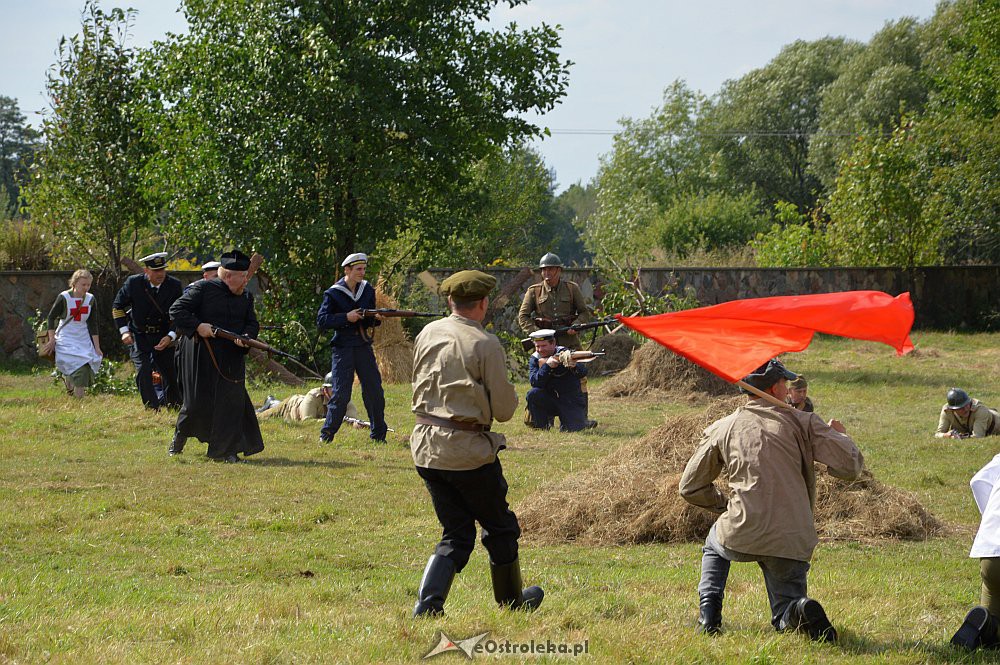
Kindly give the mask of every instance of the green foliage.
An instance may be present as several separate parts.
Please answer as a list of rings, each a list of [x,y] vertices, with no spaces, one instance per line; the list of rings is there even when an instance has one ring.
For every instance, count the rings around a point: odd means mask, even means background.
[[[602,269],[601,274],[602,296],[593,314],[599,318],[622,314],[628,316],[641,315],[651,315],[694,308],[699,306],[694,290],[689,287],[682,293],[678,293],[676,282],[666,284],[659,293],[649,293],[642,290],[641,272],[630,279],[612,271]],[[634,335],[641,341],[641,337]]]
[[[700,249],[709,251],[743,245],[765,229],[768,221],[766,216],[760,213],[761,202],[753,192],[735,195],[717,192],[679,197],[665,212],[657,224],[658,243],[663,249],[682,258],[694,251]]]
[[[856,135],[873,135],[897,124],[903,109],[912,114],[921,111],[927,98],[929,83],[923,72],[922,27],[914,18],[905,18],[886,25],[846,63],[838,77],[823,90],[820,103],[818,132],[809,143],[809,168],[821,181],[828,191],[834,186],[839,164],[851,152]]]
[[[60,42],[57,63],[49,76],[47,90],[53,108],[43,123],[46,141],[37,154],[30,183],[23,189],[33,220],[51,230],[56,253],[77,264],[98,265],[119,275],[119,260],[137,240],[139,231],[153,222],[157,211],[146,199],[140,173],[151,149],[138,126],[137,109],[141,102],[137,88],[136,53],[125,45],[135,12],[116,9],[104,12],[91,0],[84,5],[82,33]]]
[[[185,0],[189,31],[157,45],[146,60],[150,95],[157,103],[145,124],[157,136],[159,150],[147,168],[148,184],[171,209],[170,236],[194,250],[218,250],[234,243],[264,254],[274,287],[264,296],[265,320],[292,319],[312,328],[320,292],[334,281],[341,257],[356,250],[371,251],[408,229],[418,244],[398,247],[394,261],[454,237],[471,209],[494,225],[503,221],[496,208],[484,210],[473,186],[476,164],[495,156],[497,149],[541,133],[522,114],[548,111],[566,92],[568,63],[558,61],[558,31],[550,26],[492,29],[482,21],[499,0],[455,0],[432,4],[396,0],[376,3],[329,2],[318,0]],[[535,194],[520,200],[513,182],[498,188],[493,203],[516,201],[523,220]],[[389,257],[373,255],[372,274],[387,266]]]
[[[785,202],[778,202],[775,206],[774,218],[775,222],[767,233],[759,233],[751,245],[756,254],[756,264],[760,267],[808,267],[832,265],[831,251],[823,230],[818,223],[799,213],[795,205]]]
[[[0,220],[0,270],[48,270],[51,266],[50,248],[46,238],[36,224],[19,220],[12,220],[6,221]]]
[[[813,208],[822,189],[821,182],[808,170],[810,137],[819,129],[821,103],[825,91],[838,77],[852,58],[863,49],[860,44],[839,38],[828,37],[813,42],[797,41],[784,47],[778,55],[765,66],[724,85],[703,124],[707,137],[706,148],[713,153],[718,180],[728,189],[739,191],[756,190],[767,207],[781,200],[792,202],[803,210]]]
[[[21,113],[16,99],[0,95],[0,221],[13,217],[16,212],[20,185],[26,178],[34,153],[38,149],[39,133],[26,123],[26,117]]]
[[[957,34],[952,35],[947,44],[951,57],[946,68],[936,80],[940,93],[939,108],[961,115],[990,120],[1000,114],[1000,0],[972,0],[958,4],[960,22]]]
[[[895,129],[891,137],[859,141],[849,159],[843,164],[837,184],[826,209],[830,216],[827,234],[831,247],[842,265],[867,266],[902,266],[932,265],[941,261],[941,243],[947,231],[943,221],[926,207],[930,192],[930,182],[926,170],[928,163],[921,155],[920,126],[908,123]]]
[[[139,393],[132,373],[126,370],[123,377],[122,363],[117,363],[105,357],[98,372],[94,377],[93,383],[87,389],[87,395],[105,394],[110,395],[131,395]],[[51,373],[52,384],[61,388],[65,387],[65,377],[57,369]],[[127,367],[131,368],[131,363],[126,362]]]

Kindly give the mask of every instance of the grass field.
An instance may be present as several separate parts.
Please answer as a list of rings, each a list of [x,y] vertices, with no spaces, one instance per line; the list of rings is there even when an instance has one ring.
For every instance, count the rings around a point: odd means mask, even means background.
[[[413,620],[410,615],[423,566],[440,533],[428,496],[413,468],[406,440],[411,424],[408,385],[387,387],[387,419],[396,430],[387,446],[372,446],[364,432],[344,428],[333,445],[317,444],[318,425],[268,422],[262,426],[267,450],[244,465],[222,465],[205,460],[205,446],[193,440],[179,459],[165,456],[175,415],[143,411],[137,398],[100,396],[74,402],[43,374],[0,372],[0,662],[126,662],[183,663],[416,662],[437,643],[439,630],[458,640],[487,632],[494,641],[587,644],[587,662],[882,663],[991,662],[998,654],[967,655],[952,649],[947,641],[979,594],[978,561],[966,557],[979,518],[967,484],[972,474],[1000,450],[1000,437],[979,441],[935,440],[932,435],[947,388],[956,384],[994,408],[1000,404],[1000,335],[915,334],[918,352],[899,359],[885,346],[826,338],[784,359],[791,368],[807,375],[818,413],[843,420],[878,479],[916,493],[926,507],[955,527],[948,536],[917,543],[821,543],[814,558],[809,591],[825,605],[843,639],[833,646],[771,631],[761,573],[751,565],[734,565],[724,615],[725,634],[714,639],[694,634],[700,554],[697,544],[594,548],[533,545],[527,533],[520,553],[526,583],[544,586],[546,601],[536,614],[502,612],[493,606],[485,551],[479,545],[467,569],[455,581],[444,618]],[[583,434],[537,433],[516,422],[500,426],[510,444],[502,456],[513,506],[540,487],[595,462],[674,415],[698,408],[683,400],[593,398],[591,412],[602,423],[596,432]],[[292,389],[260,385],[250,391],[256,404],[269,392],[284,398]],[[449,652],[429,662],[457,662],[465,656]]]

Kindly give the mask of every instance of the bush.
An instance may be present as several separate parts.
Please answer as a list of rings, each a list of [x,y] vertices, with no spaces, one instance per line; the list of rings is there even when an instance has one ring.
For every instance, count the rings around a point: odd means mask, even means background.
[[[19,220],[12,220],[3,223],[0,229],[0,269],[7,270],[48,270],[51,266],[51,257],[49,243],[39,229],[33,224]]]
[[[713,192],[679,199],[664,213],[659,223],[658,235],[661,247],[668,253],[682,258],[700,249],[709,251],[743,245],[767,228],[768,219],[760,213],[760,201],[753,193],[734,195],[718,192]]]

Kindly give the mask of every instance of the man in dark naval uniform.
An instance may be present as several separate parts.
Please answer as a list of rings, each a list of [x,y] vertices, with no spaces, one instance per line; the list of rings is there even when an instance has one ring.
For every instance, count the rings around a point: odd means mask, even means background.
[[[113,301],[113,318],[121,334],[122,342],[130,347],[130,356],[136,368],[136,383],[144,405],[149,408],[157,409],[162,405],[179,408],[181,402],[175,372],[173,343],[177,335],[171,325],[169,309],[182,294],[181,281],[166,274],[166,253],[160,252],[139,259],[145,266],[143,275],[135,275],[128,277]],[[154,387],[152,374],[155,369],[160,375],[163,387],[163,399],[159,397]]]
[[[588,404],[581,385],[587,374],[586,364],[573,361],[571,349],[556,345],[555,331],[551,329],[541,329],[530,334],[536,349],[529,358],[529,382],[532,387],[526,395],[527,408],[531,416],[531,427],[547,429],[553,425],[555,417],[559,417],[561,431],[572,432],[596,427],[597,422],[587,418]]]
[[[354,253],[341,262],[346,275],[324,292],[323,301],[317,315],[317,324],[320,329],[333,329],[334,333],[331,339],[332,355],[331,366],[333,394],[327,406],[326,418],[320,433],[320,442],[331,442],[341,426],[351,395],[354,376],[356,372],[362,388],[362,397],[371,425],[370,439],[384,443],[388,429],[384,417],[385,401],[381,377],[376,361],[369,329],[382,323],[378,316],[361,318],[360,309],[376,309],[375,289],[364,278],[369,257],[362,253]]]
[[[178,416],[174,437],[168,449],[170,456],[181,453],[188,437],[193,436],[208,444],[208,456],[218,461],[239,462],[238,452],[248,456],[262,451],[264,447],[254,408],[245,387],[245,359],[248,349],[243,343],[217,338],[214,333],[214,327],[256,339],[260,326],[255,314],[253,295],[245,291],[250,258],[238,251],[223,254],[217,279],[196,281],[174,304],[170,311],[179,334],[191,338],[182,345],[180,362],[183,385],[183,405]]]

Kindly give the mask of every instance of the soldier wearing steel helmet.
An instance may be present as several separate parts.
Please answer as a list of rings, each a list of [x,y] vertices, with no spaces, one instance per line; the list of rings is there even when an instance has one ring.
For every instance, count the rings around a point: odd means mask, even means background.
[[[572,281],[560,279],[564,265],[556,254],[550,252],[545,254],[538,263],[543,278],[541,282],[534,284],[527,289],[518,314],[518,323],[525,333],[529,334],[540,329],[561,328],[577,323],[587,322],[591,320],[590,313],[579,285]],[[561,332],[556,337],[557,344],[575,350],[581,350],[581,343],[575,331]]]
[[[325,377],[323,384],[318,388],[314,388],[303,394],[296,394],[280,401],[269,395],[262,406],[256,410],[258,419],[260,420],[278,417],[286,421],[305,421],[317,419],[325,420],[328,404],[333,396],[334,378],[333,372],[328,372]],[[357,409],[352,403],[348,401],[345,417],[357,420],[359,416]]]
[[[994,435],[1000,435],[1000,413],[983,405],[979,400],[972,399],[966,391],[959,388],[951,388],[946,395],[947,403],[943,406],[940,414],[939,423],[935,436],[939,438],[957,438],[984,437]]]

